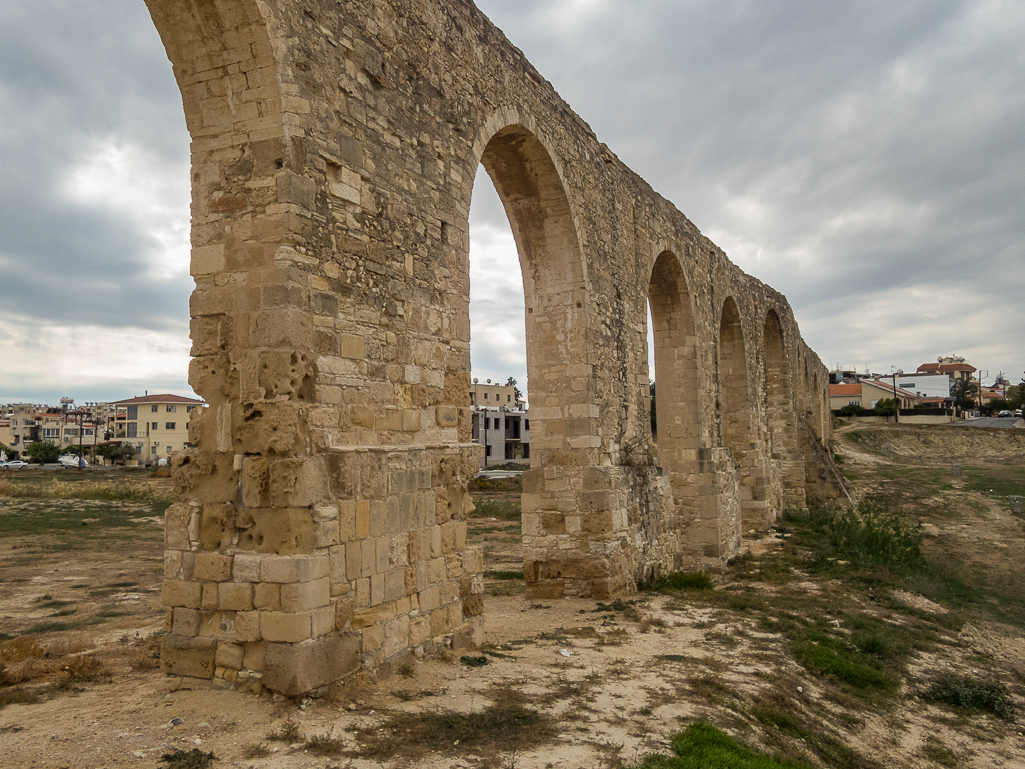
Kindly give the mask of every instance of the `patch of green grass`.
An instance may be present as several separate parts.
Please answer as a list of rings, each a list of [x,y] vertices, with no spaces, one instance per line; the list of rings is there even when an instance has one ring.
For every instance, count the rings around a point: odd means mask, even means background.
[[[673,737],[671,742],[672,756],[653,755],[646,758],[636,769],[811,769],[808,765],[755,752],[717,728],[705,723],[695,723]]]
[[[832,678],[858,690],[874,689],[888,692],[896,689],[898,682],[884,670],[878,660],[845,639],[838,638],[821,633],[809,633],[807,641],[795,643],[792,650],[796,661],[820,675]]]
[[[952,769],[957,768],[960,764],[957,754],[940,743],[933,740],[928,740],[921,748],[921,754],[938,765]]]
[[[1006,497],[1012,495],[1025,495],[1025,468],[1017,467],[969,467],[964,469],[964,473],[967,477],[966,488],[971,491],[979,492],[991,497]]]
[[[1012,723],[1015,719],[1015,706],[1006,686],[999,682],[953,675],[946,675],[931,685],[919,694],[925,700],[942,704],[967,712],[987,712]]]
[[[519,501],[515,501],[488,497],[477,497],[473,500],[474,510],[469,517],[474,518],[494,518],[507,521],[518,521],[521,517],[521,507]]]
[[[520,571],[491,571],[485,572],[485,576],[497,580],[523,580],[523,573],[521,569]]]
[[[137,542],[144,539],[156,540],[162,537],[160,529],[143,519],[162,513],[148,505],[120,502],[70,502],[59,500],[24,500],[5,506],[5,511],[0,514],[0,537],[35,537],[38,544],[31,545],[41,553],[65,552],[102,549],[107,544],[119,541]]]
[[[91,625],[98,624],[103,620],[94,620],[96,619],[73,622],[57,621],[49,621],[38,623],[23,632],[27,635],[41,634],[45,633],[60,632],[79,629]]]
[[[692,590],[711,590],[714,586],[711,576],[706,572],[673,572],[638,585],[641,590],[660,593],[671,591]]]

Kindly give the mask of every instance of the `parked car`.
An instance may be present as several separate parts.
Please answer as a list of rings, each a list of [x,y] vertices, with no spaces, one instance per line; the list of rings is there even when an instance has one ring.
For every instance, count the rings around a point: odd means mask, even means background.
[[[1016,417],[1022,417],[1023,413],[1021,409],[1018,409],[1013,412],[1013,416]]]
[[[1002,410],[998,413],[998,417],[1008,417],[1008,418],[1012,416],[1012,412],[1009,410]]]
[[[29,464],[21,460],[12,460],[0,464],[0,469],[21,469],[27,467]]]

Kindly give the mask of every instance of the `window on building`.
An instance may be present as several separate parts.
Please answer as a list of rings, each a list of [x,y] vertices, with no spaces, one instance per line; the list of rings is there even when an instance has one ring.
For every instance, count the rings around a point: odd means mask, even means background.
[[[195,406],[187,406],[186,409],[186,413],[189,413],[197,407]]]
[[[485,446],[486,452],[486,457],[490,457],[492,452],[492,448],[490,444]]]
[[[529,419],[524,419],[524,428],[525,430],[529,430]]]
[[[167,413],[175,413],[176,411],[176,406],[174,405],[167,405],[166,410]]]
[[[169,454],[171,453],[172,449],[172,448],[169,444],[166,448],[166,453]]]
[[[159,405],[152,405],[151,408],[151,412],[153,413],[157,413],[159,409]]]
[[[176,428],[176,423],[174,422],[169,422],[165,423],[165,429],[168,430],[175,430]]]
[[[94,434],[94,429],[85,429],[84,434],[86,436],[93,436]]]
[[[128,406],[127,413],[127,419],[132,420],[136,420],[138,417],[138,406]]]
[[[511,395],[507,395],[507,402],[510,402],[511,400]]]
[[[154,431],[158,429],[158,422],[152,422],[151,425],[151,429],[154,430]]]
[[[143,447],[141,443],[137,445],[136,450],[136,454],[142,455]]]
[[[137,422],[129,422],[127,425],[127,433],[126,437],[131,438],[137,437]]]
[[[18,426],[18,420],[12,420],[11,424],[13,428]]]
[[[488,399],[489,396],[487,392],[485,392],[484,395],[484,399]]]

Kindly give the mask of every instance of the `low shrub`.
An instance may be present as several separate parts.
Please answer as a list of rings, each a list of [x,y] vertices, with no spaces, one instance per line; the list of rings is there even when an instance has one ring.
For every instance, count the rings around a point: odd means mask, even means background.
[[[941,678],[922,691],[920,695],[925,700],[942,704],[958,709],[973,712],[987,712],[1012,723],[1015,719],[1015,707],[1006,686],[998,682],[953,675],[948,675]]]

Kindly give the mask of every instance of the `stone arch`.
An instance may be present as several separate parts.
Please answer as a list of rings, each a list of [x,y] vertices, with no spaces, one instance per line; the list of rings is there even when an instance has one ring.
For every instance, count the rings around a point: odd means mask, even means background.
[[[517,247],[524,286],[528,378],[532,405],[531,446],[532,467],[542,466],[551,455],[573,450],[574,440],[594,433],[594,424],[581,414],[591,400],[593,379],[579,367],[585,361],[586,331],[587,278],[579,240],[565,184],[554,157],[536,133],[522,123],[532,122],[516,117],[521,121],[497,129],[481,147],[479,161],[490,177],[506,211]],[[568,377],[577,378],[576,387],[553,387]]]
[[[804,506],[803,481],[803,468],[797,443],[797,435],[793,405],[794,384],[791,379],[789,362],[786,353],[787,346],[783,327],[775,310],[771,309],[766,313],[763,332],[764,368],[763,396],[768,432],[771,480],[769,486],[772,497],[770,501],[770,516],[774,519],[784,505]]]
[[[594,404],[595,383],[588,356],[588,281],[577,228],[562,171],[530,118],[505,110],[495,113],[484,127],[476,145],[479,161],[491,179],[506,212],[515,239],[523,279],[531,428],[531,469],[524,475],[524,493],[521,500],[523,540],[532,554],[523,564],[528,593],[548,595],[570,593],[601,596],[612,590],[602,569],[581,570],[583,550],[590,544],[578,535],[583,527],[580,504],[571,488],[583,489],[583,480],[571,481],[586,466],[596,464],[599,414]]]
[[[722,305],[719,329],[718,366],[719,420],[722,444],[731,451],[740,503],[743,530],[763,528],[767,525],[767,506],[764,471],[760,461],[760,445],[753,421],[756,413],[754,389],[750,380],[747,345],[739,308],[735,300],[729,296]]]
[[[678,505],[684,502],[682,485],[690,463],[695,460],[700,438],[700,411],[697,354],[691,295],[688,282],[676,256],[669,251],[663,251],[656,259],[649,278],[648,299],[652,315],[655,365],[654,378],[657,384],[656,397],[656,415],[659,426],[657,440],[659,458],[663,468],[669,472],[674,488],[674,498]]]

